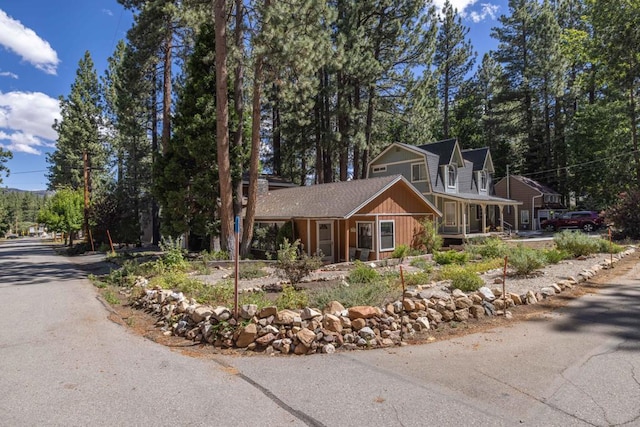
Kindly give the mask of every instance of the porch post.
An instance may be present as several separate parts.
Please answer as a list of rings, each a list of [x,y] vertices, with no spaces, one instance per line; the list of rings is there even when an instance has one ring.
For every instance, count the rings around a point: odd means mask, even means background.
[[[350,230],[349,223],[349,219],[345,219],[344,221],[345,227],[345,235],[344,250],[346,263],[350,261],[349,256],[349,237],[350,233],[349,228]]]
[[[504,206],[502,205],[499,206],[500,221],[500,225],[502,232],[503,234],[504,232],[504,212],[503,214]]]
[[[311,239],[310,220],[311,219],[307,218],[307,255],[310,256],[311,256],[311,246],[312,244]]]
[[[467,212],[469,208],[468,204],[462,204],[462,228],[463,226],[462,233],[463,237],[466,238],[467,234],[467,230],[468,212]]]
[[[483,204],[481,204],[482,214],[482,233],[485,233],[486,231],[487,223],[486,218],[487,214],[486,210],[487,206]]]
[[[514,225],[516,232],[519,228],[518,223],[518,206],[516,205],[514,205],[514,210],[515,214],[514,221]]]
[[[379,216],[375,214],[375,230],[373,234],[374,236],[374,240],[373,244],[375,245],[375,261],[379,261],[379,235],[380,231],[379,226]],[[394,232],[395,234],[395,229]]]

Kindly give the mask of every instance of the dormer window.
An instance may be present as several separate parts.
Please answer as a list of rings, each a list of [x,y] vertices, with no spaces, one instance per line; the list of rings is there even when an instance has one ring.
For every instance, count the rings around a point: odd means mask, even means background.
[[[457,172],[455,166],[451,165],[447,165],[447,186],[450,188],[455,188],[456,186],[456,178]]]
[[[479,172],[479,187],[480,191],[486,192],[487,191],[488,179],[487,172],[483,170]]]

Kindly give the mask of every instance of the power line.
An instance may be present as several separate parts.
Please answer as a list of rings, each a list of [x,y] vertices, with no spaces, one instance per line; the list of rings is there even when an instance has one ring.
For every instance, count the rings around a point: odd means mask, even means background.
[[[563,170],[567,170],[574,168],[581,167],[592,164],[607,161],[626,156],[631,155],[640,151],[640,150],[634,150],[629,152],[617,154],[612,156],[594,160],[556,168],[540,171],[527,173],[525,174],[519,174],[522,176],[529,176],[548,173],[551,172],[558,172]]]
[[[36,170],[34,171],[26,171],[14,172],[10,172],[11,175],[25,174],[38,173],[47,172],[47,170]]]

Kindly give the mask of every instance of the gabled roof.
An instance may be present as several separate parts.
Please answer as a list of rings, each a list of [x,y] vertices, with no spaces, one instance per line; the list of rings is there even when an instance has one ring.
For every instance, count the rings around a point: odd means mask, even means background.
[[[542,184],[541,183],[530,178],[518,175],[510,175],[511,178],[516,180],[538,191],[543,194],[547,194],[560,195],[559,193],[552,189]]]
[[[430,143],[417,147],[423,150],[435,154],[439,157],[439,166],[455,164],[463,168],[464,164],[464,160],[461,153],[459,145],[456,138],[453,138]]]
[[[477,171],[486,170],[492,174],[494,170],[492,159],[488,147],[482,147],[484,148],[470,149],[462,150],[461,152],[464,159],[473,163],[473,171]]]
[[[394,185],[403,185],[440,217],[440,211],[411,185],[401,174],[376,178],[338,182],[281,189],[258,197],[256,209],[256,218],[280,219],[285,220],[296,218],[341,218],[345,219],[351,217],[379,195]]]

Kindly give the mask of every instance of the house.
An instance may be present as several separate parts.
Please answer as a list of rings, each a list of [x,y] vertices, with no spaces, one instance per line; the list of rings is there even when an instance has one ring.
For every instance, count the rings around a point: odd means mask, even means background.
[[[505,221],[511,222],[517,220],[522,230],[538,230],[541,222],[552,217],[559,212],[563,212],[566,208],[562,202],[563,198],[560,194],[539,182],[527,177],[516,175],[509,175],[495,184],[495,191],[498,196],[520,201],[522,205],[519,211],[519,217],[517,212],[508,210],[505,213]]]
[[[389,175],[383,177],[281,189],[259,196],[256,208],[256,223],[258,227],[268,224],[281,226],[286,222],[293,222],[294,238],[300,239],[304,249],[309,254],[322,253],[323,261],[330,263],[358,258],[362,260],[378,260],[390,257],[394,249],[401,244],[412,246],[422,229],[420,221],[425,218],[435,219],[441,216],[441,212],[421,194],[402,175]]]
[[[504,207],[512,207],[515,211],[521,202],[495,196],[493,192],[493,178],[494,168],[490,153],[488,148],[461,150],[458,140],[454,138],[418,146],[414,146],[402,143],[391,144],[368,164],[368,178],[401,174],[444,215],[438,223],[438,232],[445,238],[462,239],[476,235],[488,235],[488,231],[505,227],[503,213]]]

